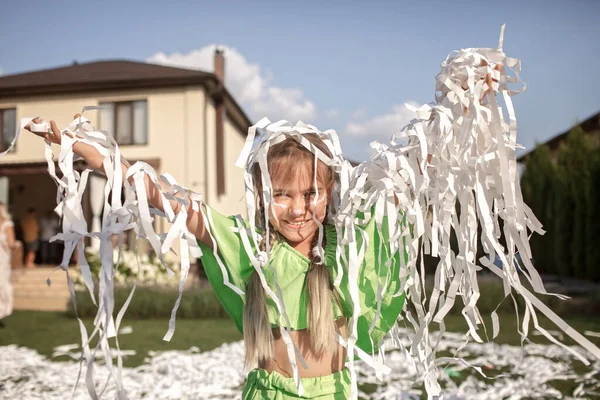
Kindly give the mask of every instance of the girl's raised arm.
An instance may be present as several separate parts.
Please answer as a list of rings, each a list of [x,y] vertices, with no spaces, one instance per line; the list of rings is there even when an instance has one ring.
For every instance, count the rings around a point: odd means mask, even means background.
[[[201,212],[193,210],[191,201],[189,202],[186,210],[188,215],[186,223],[188,231],[193,234],[201,242],[210,248],[213,248],[213,243],[204,223],[203,217]],[[105,174],[104,167],[104,156],[95,148],[88,144],[79,141],[74,143],[73,148],[74,153],[83,158],[92,169],[99,171]],[[164,197],[150,179],[148,175],[144,175],[144,180],[148,201],[151,206],[161,211],[164,211],[163,201]],[[37,132],[32,130],[29,124],[24,128],[56,145],[61,145],[61,134],[54,120],[50,121],[51,132]],[[180,211],[181,205],[175,200],[169,200],[172,209],[177,213]],[[123,180],[125,179],[127,171],[130,165],[126,160],[122,161]],[[37,124],[42,122],[37,118],[32,121]],[[80,118],[79,113],[73,119]],[[133,178],[130,178],[130,182],[133,182]]]

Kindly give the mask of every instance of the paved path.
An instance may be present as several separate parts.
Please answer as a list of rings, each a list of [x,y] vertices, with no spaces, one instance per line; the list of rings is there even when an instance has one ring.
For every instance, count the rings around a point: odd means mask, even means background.
[[[40,266],[33,268],[22,268],[12,270],[12,279],[14,298],[14,308],[18,310],[61,311],[65,311],[70,298],[65,271],[51,266]]]

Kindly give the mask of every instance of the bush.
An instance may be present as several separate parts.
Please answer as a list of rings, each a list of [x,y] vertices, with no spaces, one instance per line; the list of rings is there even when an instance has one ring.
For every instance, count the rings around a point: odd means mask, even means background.
[[[553,226],[557,217],[555,211],[559,195],[559,185],[556,167],[553,162],[550,148],[546,145],[540,145],[528,155],[526,167],[521,178],[521,187],[524,200],[542,224],[547,233],[543,235],[534,234],[529,238],[535,267],[540,273],[555,274],[559,271],[556,264],[556,255],[553,250],[555,232]]]
[[[575,126],[560,144],[558,151],[553,154],[547,146],[540,146],[528,155],[521,181],[524,200],[543,224],[547,232],[545,236],[532,235],[531,246],[536,267],[540,272],[596,281],[600,281],[600,273],[597,267],[600,248],[597,244],[600,239],[600,150],[590,135],[586,134],[580,126]]]
[[[157,287],[138,287],[126,312],[126,317],[136,319],[161,318],[169,318],[177,297],[177,290],[173,288]],[[193,289],[185,290],[177,313],[177,318],[227,318],[228,316],[212,289],[208,287],[203,289]],[[499,314],[514,313],[514,306],[512,298],[505,298],[502,283],[499,278],[491,275],[479,275],[479,290],[482,294],[476,305],[483,316],[489,315],[497,306]],[[536,295],[540,300],[556,313],[563,317],[578,316],[595,316],[600,315],[600,291],[596,291],[585,297],[578,297],[563,301],[554,296],[542,295]],[[98,308],[93,304],[88,291],[76,291],[77,310],[80,317],[91,318],[95,317]],[[131,287],[116,287],[115,292],[115,317],[129,295]],[[461,298],[457,297],[454,305],[449,314],[454,315],[460,315],[464,305]],[[525,303],[521,296],[514,294],[522,317]],[[429,298],[432,290],[432,282],[428,280],[426,289]],[[71,301],[66,314],[75,317]],[[522,284],[533,292],[524,278],[522,276]],[[409,300],[406,306],[414,313],[412,304]]]
[[[577,297],[566,300],[562,300],[554,296],[537,294],[533,290],[530,286],[525,277],[521,276],[521,283],[525,287],[553,311],[562,317],[583,316],[596,316],[600,314],[600,291],[593,292],[586,297]],[[504,291],[502,281],[494,275],[480,275],[478,276],[479,282],[479,291],[481,295],[477,302],[477,307],[482,316],[488,315],[497,308],[498,314],[515,314],[514,303],[511,297],[504,298]],[[454,305],[448,314],[451,315],[460,315],[464,305],[461,297],[457,296]],[[513,289],[512,292],[516,300],[520,315],[522,318],[525,307],[525,300],[519,295]],[[426,291],[429,299],[433,288],[433,282],[430,280],[426,282]],[[414,308],[409,300],[407,304],[408,309],[414,314]]]
[[[123,286],[132,286],[136,282],[143,285],[156,285],[177,287],[179,280],[179,266],[173,253],[166,253],[164,260],[165,264],[164,267],[156,256],[129,250],[115,248],[112,252],[113,256],[114,280],[116,284]],[[98,249],[89,247],[85,249],[85,256],[93,281],[97,286],[102,264],[102,260]],[[77,290],[85,290],[84,280],[80,268],[70,268],[70,276]],[[167,268],[174,272],[176,277],[168,278]]]
[[[139,319],[158,318],[169,318],[178,295],[177,290],[173,288],[155,287],[137,287],[131,302],[125,314],[129,318]],[[211,288],[185,290],[182,297],[177,313],[177,318],[226,318],[227,314]],[[87,291],[76,291],[77,310],[79,317],[95,317],[97,309]],[[130,293],[132,287],[117,287],[114,294],[115,304],[115,310],[113,315],[117,315]],[[67,315],[75,317],[72,302],[69,302]]]

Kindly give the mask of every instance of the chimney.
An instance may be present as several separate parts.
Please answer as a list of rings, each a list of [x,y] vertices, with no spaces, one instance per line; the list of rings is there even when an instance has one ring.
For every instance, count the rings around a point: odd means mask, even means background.
[[[215,99],[216,123],[216,161],[217,195],[219,197],[225,194],[226,190],[225,179],[225,156],[224,123],[225,116],[224,91],[225,84],[224,80],[225,76],[225,70],[224,49],[217,45],[214,55],[214,72],[219,80],[219,88],[221,89]]]
[[[225,74],[225,70],[224,49],[220,46],[215,47],[214,60],[214,72],[224,86]]]

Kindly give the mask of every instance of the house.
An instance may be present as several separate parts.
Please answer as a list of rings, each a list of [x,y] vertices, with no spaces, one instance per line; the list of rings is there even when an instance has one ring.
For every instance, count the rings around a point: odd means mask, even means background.
[[[132,162],[140,160],[147,162],[160,173],[169,172],[183,185],[203,195],[206,202],[221,212],[229,214],[245,213],[243,170],[235,167],[234,163],[244,143],[250,121],[240,106],[224,86],[224,55],[218,49],[215,53],[215,73],[211,73],[131,61],[100,61],[80,64],[76,62],[69,66],[0,77],[0,152],[4,151],[11,142],[21,118],[39,116],[47,120],[55,119],[59,127],[65,127],[84,106],[104,106],[98,111],[90,111],[85,114],[96,126],[112,133],[119,144],[123,155]],[[14,218],[20,220],[28,208],[33,207],[41,214],[55,207],[56,187],[47,172],[47,164],[44,157],[43,141],[31,134],[22,133],[13,151],[0,158],[0,200],[8,203]],[[99,222],[101,202],[90,200],[103,195],[102,185],[89,185],[84,207],[89,222]],[[76,168],[85,169],[85,164],[79,163]],[[93,180],[104,179],[98,174]]]

